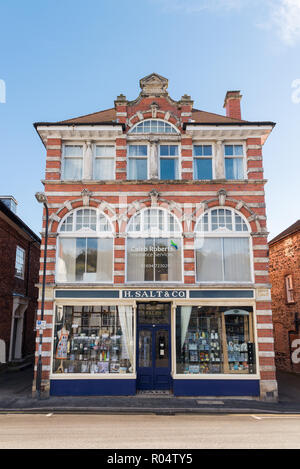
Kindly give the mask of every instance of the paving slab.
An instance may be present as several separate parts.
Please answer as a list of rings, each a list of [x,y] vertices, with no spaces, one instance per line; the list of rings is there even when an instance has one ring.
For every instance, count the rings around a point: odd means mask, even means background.
[[[300,376],[284,372],[278,372],[279,392],[279,402],[275,403],[251,399],[206,398],[202,396],[194,397],[175,397],[171,394],[165,393],[143,393],[131,396],[51,396],[46,399],[33,398],[31,392],[33,376],[33,369],[30,367],[22,370],[1,372],[0,377],[0,412],[35,412],[96,413],[151,413],[171,415],[181,413],[214,413],[218,414],[223,413],[300,413]]]

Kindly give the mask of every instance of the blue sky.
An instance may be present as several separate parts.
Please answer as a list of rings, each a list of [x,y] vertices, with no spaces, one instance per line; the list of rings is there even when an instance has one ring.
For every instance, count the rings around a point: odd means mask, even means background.
[[[300,0],[131,0],[125,1],[79,0],[0,0],[0,84],[6,84],[6,103],[0,102],[0,154],[1,160],[0,195],[11,194],[18,200],[18,215],[38,234],[41,228],[41,209],[35,200],[34,192],[44,189],[40,181],[44,177],[45,150],[32,125],[33,122],[61,120],[112,107],[117,94],[123,93],[130,99],[135,99],[139,92],[139,79],[154,71],[169,79],[169,94],[176,100],[186,93],[192,96],[195,108],[223,114],[223,102],[227,90],[238,89],[242,91],[242,118],[249,120],[271,120],[278,124],[264,147],[264,160],[265,176],[269,181],[266,187],[268,226],[271,238],[299,219],[300,131]]]

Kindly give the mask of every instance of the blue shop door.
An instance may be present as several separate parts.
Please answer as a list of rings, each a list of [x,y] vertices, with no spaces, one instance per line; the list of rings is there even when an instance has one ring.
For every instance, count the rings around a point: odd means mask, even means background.
[[[138,328],[137,374],[137,390],[168,390],[171,388],[170,365],[170,325],[157,325],[147,326],[143,325]]]

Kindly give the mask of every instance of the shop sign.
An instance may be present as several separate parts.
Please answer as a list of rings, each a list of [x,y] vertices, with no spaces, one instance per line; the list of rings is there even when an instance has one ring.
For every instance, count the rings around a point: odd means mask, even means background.
[[[181,298],[186,298],[186,291],[184,290],[123,290],[122,293],[122,298],[129,299],[134,299],[132,298],[141,299],[164,299],[168,298],[172,299]]]

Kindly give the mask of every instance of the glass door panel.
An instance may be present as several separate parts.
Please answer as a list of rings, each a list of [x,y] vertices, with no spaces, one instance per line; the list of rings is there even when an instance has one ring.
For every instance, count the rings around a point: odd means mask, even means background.
[[[156,350],[155,355],[155,367],[158,368],[168,368],[169,366],[169,331],[167,330],[161,329],[157,329],[155,332],[155,346]]]
[[[138,366],[142,368],[147,368],[152,367],[152,331],[150,330],[141,330],[139,336],[139,349],[138,353],[139,361]]]

